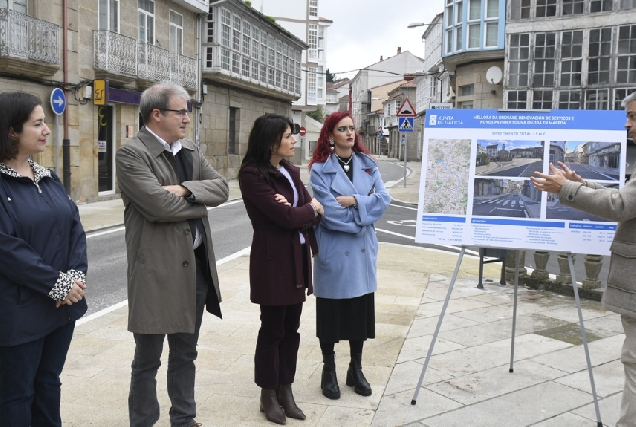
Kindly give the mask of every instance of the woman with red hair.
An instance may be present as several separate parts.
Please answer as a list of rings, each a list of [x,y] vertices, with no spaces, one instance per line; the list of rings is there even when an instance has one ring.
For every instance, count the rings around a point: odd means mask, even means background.
[[[337,380],[335,365],[335,343],[348,339],[351,357],[345,383],[354,388],[355,393],[364,396],[372,395],[372,388],[362,372],[361,363],[364,340],[375,337],[374,293],[377,289],[376,265],[378,246],[374,223],[379,220],[389,205],[390,197],[385,189],[376,163],[369,155],[356,133],[352,117],[349,112],[334,112],[326,119],[309,165],[311,170],[310,180],[314,197],[323,205],[324,217],[315,229],[320,251],[314,263],[314,293],[316,297],[316,327],[323,358],[321,385],[323,395],[331,399],[338,399],[341,395]]]

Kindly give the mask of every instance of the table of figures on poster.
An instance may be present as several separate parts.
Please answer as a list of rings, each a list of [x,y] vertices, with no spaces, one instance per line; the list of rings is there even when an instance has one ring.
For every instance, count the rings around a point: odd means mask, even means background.
[[[626,150],[625,111],[579,110],[525,111],[468,110],[429,111],[426,117],[422,155],[422,164],[416,237],[416,242],[449,245],[529,249],[607,255],[616,227],[615,223],[560,204],[558,196],[536,190],[529,179],[536,171],[548,173],[550,163],[562,162],[588,182],[595,182],[611,188],[620,188],[624,185]]]

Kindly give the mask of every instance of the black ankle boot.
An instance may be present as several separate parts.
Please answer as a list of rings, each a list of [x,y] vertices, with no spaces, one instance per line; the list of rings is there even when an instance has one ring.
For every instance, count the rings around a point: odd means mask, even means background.
[[[335,353],[332,352],[329,356],[323,353],[323,368],[321,380],[321,388],[324,396],[330,399],[339,399],[341,395],[337,379],[335,365]]]
[[[362,371],[361,366],[361,361],[362,353],[352,354],[351,359],[347,373],[346,380],[346,385],[354,388],[355,393],[364,396],[369,396],[373,393],[370,385],[366,379]]]

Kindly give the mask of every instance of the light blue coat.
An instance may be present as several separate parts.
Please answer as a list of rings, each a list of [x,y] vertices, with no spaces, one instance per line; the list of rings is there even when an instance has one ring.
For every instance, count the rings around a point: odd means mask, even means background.
[[[357,297],[377,291],[376,265],[378,246],[374,223],[379,220],[389,206],[390,198],[383,184],[376,162],[367,155],[356,152],[351,164],[353,171],[353,181],[349,180],[333,153],[324,163],[313,163],[310,178],[314,197],[324,206],[324,218],[315,228],[320,253],[314,260],[314,294],[318,297],[333,299],[344,299]],[[345,208],[336,201],[336,196],[352,196],[356,198],[358,206]]]

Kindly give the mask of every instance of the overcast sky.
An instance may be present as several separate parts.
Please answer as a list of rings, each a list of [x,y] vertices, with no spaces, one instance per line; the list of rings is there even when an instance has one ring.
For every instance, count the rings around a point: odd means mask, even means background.
[[[381,55],[385,58],[396,55],[398,46],[404,51],[409,51],[419,57],[424,58],[424,44],[420,38],[427,27],[406,28],[408,24],[415,22],[428,23],[439,13],[443,11],[444,0],[318,0],[319,16],[334,22],[327,30],[326,47],[327,68],[334,74],[363,68],[378,62]],[[336,78],[356,76],[355,72],[344,74],[337,74]]]

